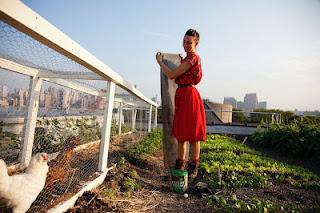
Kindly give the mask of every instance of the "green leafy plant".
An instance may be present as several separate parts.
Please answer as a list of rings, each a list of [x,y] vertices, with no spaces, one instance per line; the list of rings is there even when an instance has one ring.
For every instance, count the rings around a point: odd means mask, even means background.
[[[268,200],[264,200],[260,198],[253,196],[249,198],[251,199],[245,200],[241,199],[236,196],[236,195],[231,193],[231,194],[220,195],[214,194],[209,197],[207,202],[209,206],[211,206],[214,211],[221,212],[256,212],[260,213],[271,212],[294,212],[301,209],[298,206],[294,205],[289,205],[285,206],[277,205],[272,202]]]
[[[257,188],[266,187],[275,183],[286,183],[296,187],[301,186],[312,188],[316,188],[315,185],[319,184],[320,178],[314,174],[301,168],[287,165],[276,161],[266,157],[261,153],[253,150],[241,144],[240,142],[228,137],[220,136],[208,136],[206,143],[202,144],[202,152],[200,160],[200,169],[205,171],[205,180],[213,189],[222,188],[228,188],[226,189],[245,187]]]
[[[158,149],[162,148],[162,142],[161,144],[162,136],[162,130],[157,128],[156,129],[152,129],[150,133],[148,133],[142,142],[136,145],[129,150],[129,156],[138,158],[143,154],[149,154]]]
[[[130,197],[132,193],[133,192],[141,188],[141,186],[136,179],[129,177],[125,177],[123,181],[123,186],[124,192],[126,197]]]
[[[252,137],[253,142],[261,146],[267,147],[279,152],[287,153],[295,157],[314,157],[319,159],[320,153],[320,125],[309,120],[293,120],[290,124],[286,125],[282,124],[276,124],[269,128],[263,131],[258,131],[253,134]]]

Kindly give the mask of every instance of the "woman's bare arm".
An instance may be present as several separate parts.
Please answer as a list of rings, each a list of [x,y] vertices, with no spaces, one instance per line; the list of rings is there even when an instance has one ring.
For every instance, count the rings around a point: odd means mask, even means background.
[[[157,61],[160,66],[163,73],[170,79],[174,79],[178,77],[191,68],[191,67],[190,63],[183,61],[178,67],[173,70],[171,69],[163,63],[163,55],[159,53],[157,53],[156,57]]]

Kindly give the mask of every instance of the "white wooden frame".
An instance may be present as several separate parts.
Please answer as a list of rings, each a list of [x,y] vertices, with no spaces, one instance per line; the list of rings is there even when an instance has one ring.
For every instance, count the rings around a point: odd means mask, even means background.
[[[151,104],[149,110],[148,125],[148,132],[151,132],[151,128],[152,116],[152,106]]]
[[[138,109],[134,108],[132,110],[132,127],[131,127],[133,132],[134,131],[137,129],[135,128],[136,122],[137,110]]]
[[[120,135],[121,134],[122,122],[123,106],[123,103],[121,102],[119,106],[119,115],[118,122],[119,120],[118,127],[118,135]]]
[[[114,102],[115,88],[115,84],[109,80],[107,90],[107,99],[105,107],[104,116],[104,120],[102,130],[102,134],[100,146],[98,170],[100,171],[104,171],[107,167],[108,157],[109,144],[111,132],[111,130],[112,114]]]
[[[42,79],[36,76],[33,76],[30,85],[29,92],[30,95],[28,103],[28,112],[25,120],[24,135],[24,140],[22,148],[21,157],[21,163],[23,166],[27,166],[31,160],[33,143],[37,118],[38,109],[39,105],[39,97],[41,89],[42,81]]]
[[[156,106],[155,108],[154,121],[154,128],[157,128],[157,112],[158,108]]]

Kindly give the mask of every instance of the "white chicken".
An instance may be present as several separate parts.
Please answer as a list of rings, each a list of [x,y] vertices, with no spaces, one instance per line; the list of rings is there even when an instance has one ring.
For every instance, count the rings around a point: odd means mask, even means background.
[[[45,184],[47,173],[49,169],[47,162],[48,160],[48,155],[45,153],[37,153],[31,160],[27,168],[25,173],[11,176],[8,175],[7,171],[7,167],[4,161],[0,158],[0,197],[7,201],[7,205],[13,210],[13,213],[25,213],[29,209],[31,205],[43,188]]]

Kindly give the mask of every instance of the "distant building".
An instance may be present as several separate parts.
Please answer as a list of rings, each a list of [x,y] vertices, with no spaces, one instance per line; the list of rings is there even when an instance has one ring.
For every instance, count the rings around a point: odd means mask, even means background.
[[[256,95],[256,93],[249,93],[245,95],[244,100],[244,109],[247,111],[252,111],[257,108],[258,104],[258,99]]]
[[[63,108],[62,104],[63,106],[63,99],[64,91],[65,90],[61,89],[57,91],[57,96],[58,94],[57,98],[56,107],[58,107],[58,109],[62,109]]]
[[[257,108],[260,109],[267,109],[267,102],[265,101],[261,102],[258,102],[258,104]]]
[[[320,112],[317,110],[313,111],[304,111],[303,114],[305,116],[319,116],[320,114]]]
[[[8,87],[6,86],[0,86],[0,107],[6,108],[9,107],[9,103],[7,99],[8,95]]]
[[[237,104],[237,109],[242,110],[244,110],[244,102],[242,101],[238,101]]]
[[[303,115],[303,111],[299,111],[298,109],[295,109],[294,112],[295,115],[299,116]]]
[[[44,107],[45,105],[45,93],[43,92],[40,93],[39,102],[39,107]]]
[[[7,100],[3,98],[0,98],[0,108],[8,108],[9,106],[9,104]]]
[[[65,109],[69,109],[70,107],[70,91],[68,90],[63,90],[62,104],[62,108]]]
[[[6,86],[0,86],[0,98],[7,98],[8,96],[8,87]]]
[[[104,109],[105,102],[103,98],[99,96],[98,96],[96,100],[96,103],[97,109]]]
[[[25,98],[24,100],[25,95],[24,91],[21,89],[19,89],[17,94],[18,100],[18,107],[23,107],[24,106],[24,102]]]
[[[50,105],[51,106],[56,106],[58,103],[58,92],[57,88],[51,87],[49,87],[48,90],[48,92],[50,96],[50,102],[51,100]]]
[[[227,104],[232,105],[233,108],[237,108],[237,100],[233,97],[224,97],[224,99],[223,104]]]
[[[52,106],[53,101],[52,100],[52,94],[49,92],[45,92],[44,97],[44,106],[47,110],[48,109]]]

